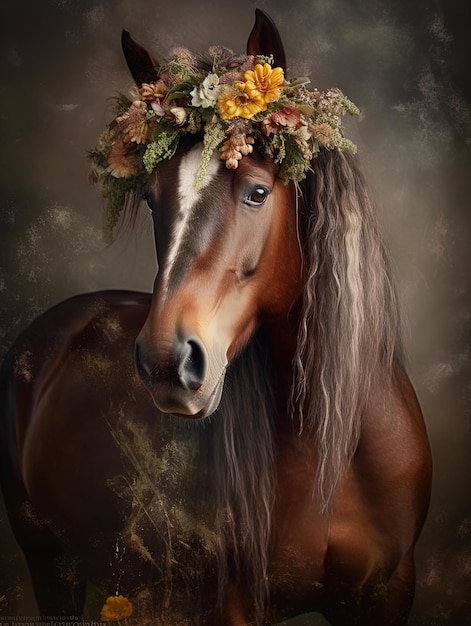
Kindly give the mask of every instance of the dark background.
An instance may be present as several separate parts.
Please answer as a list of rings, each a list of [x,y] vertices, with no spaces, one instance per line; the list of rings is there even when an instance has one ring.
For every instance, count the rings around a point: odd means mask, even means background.
[[[376,197],[385,232],[392,254],[404,313],[405,339],[409,357],[409,370],[423,406],[433,450],[435,469],[433,496],[429,517],[418,547],[418,584],[411,625],[471,624],[471,374],[470,359],[471,295],[469,278],[471,263],[471,85],[469,27],[465,0],[396,1],[376,0],[269,0],[227,2],[160,0],[0,0],[1,93],[0,332],[0,357],[18,333],[37,313],[72,294],[103,288],[151,289],[155,263],[148,223],[144,217],[131,237],[126,235],[108,247],[101,238],[102,204],[99,189],[87,187],[86,150],[93,145],[109,117],[106,100],[119,91],[127,93],[131,84],[120,49],[120,34],[123,26],[158,57],[179,43],[201,51],[213,44],[222,44],[243,52],[257,5],[272,15],[284,39],[291,76],[308,74],[319,89],[338,85],[362,110],[361,118],[348,123],[348,135],[358,144],[360,160]],[[10,534],[8,522],[0,508],[0,615],[36,613],[24,563]]]

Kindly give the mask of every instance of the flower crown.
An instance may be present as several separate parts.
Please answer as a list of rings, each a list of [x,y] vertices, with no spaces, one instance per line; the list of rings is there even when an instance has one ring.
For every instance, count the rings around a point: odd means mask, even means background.
[[[203,134],[203,148],[201,164],[195,185],[202,186],[208,164],[214,152],[219,149],[220,157],[229,169],[236,169],[241,158],[253,152],[254,146],[280,165],[279,176],[285,181],[299,181],[304,178],[312,160],[321,148],[355,152],[355,145],[344,137],[341,128],[341,115],[358,113],[358,108],[337,89],[322,91],[308,89],[309,79],[305,78],[287,81],[282,68],[273,66],[273,58],[264,56],[235,56],[226,48],[212,47],[204,57],[198,57],[182,48],[175,49],[166,64],[160,67],[159,78],[156,82],[142,84],[132,95],[132,100],[123,96],[117,97],[114,111],[115,117],[100,138],[98,144],[88,155],[92,164],[91,181],[103,181],[103,193],[108,203],[108,225],[110,232],[115,225],[129,192],[138,192],[143,188],[145,179],[160,161],[171,158],[176,151],[180,138],[187,134]]]

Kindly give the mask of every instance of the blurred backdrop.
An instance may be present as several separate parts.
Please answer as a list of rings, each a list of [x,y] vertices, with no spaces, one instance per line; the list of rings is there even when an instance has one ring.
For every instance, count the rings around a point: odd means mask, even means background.
[[[271,0],[211,0],[0,0],[1,46],[1,93],[0,332],[1,357],[19,331],[38,313],[66,297],[80,292],[108,288],[151,289],[156,264],[145,209],[136,231],[108,245],[102,240],[102,202],[98,188],[88,187],[86,154],[110,118],[108,99],[118,92],[127,93],[132,84],[120,49],[121,28],[127,29],[158,58],[179,43],[198,51],[218,43],[243,52],[257,6],[269,13],[278,25],[284,41],[291,76],[308,74],[319,89],[338,85],[361,109],[361,117],[348,123],[348,135],[358,144],[360,160],[376,198],[392,256],[402,304],[409,370],[423,407],[433,449],[435,470],[432,502],[429,517],[418,548],[418,582],[411,626],[471,624],[471,357],[471,291],[470,287],[471,247],[471,74],[469,67],[470,49],[465,0]],[[0,616],[34,614],[35,607],[25,566],[0,508]]]

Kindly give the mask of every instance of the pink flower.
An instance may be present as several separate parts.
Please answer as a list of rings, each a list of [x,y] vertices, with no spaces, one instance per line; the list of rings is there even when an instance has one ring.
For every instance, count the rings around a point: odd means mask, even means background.
[[[271,133],[275,134],[284,128],[298,128],[301,124],[301,112],[295,107],[288,106],[274,113],[273,113],[262,122],[262,130],[266,136]]]
[[[156,100],[152,102],[151,103],[151,107],[154,112],[157,116],[163,117],[165,114],[165,110],[160,100]]]

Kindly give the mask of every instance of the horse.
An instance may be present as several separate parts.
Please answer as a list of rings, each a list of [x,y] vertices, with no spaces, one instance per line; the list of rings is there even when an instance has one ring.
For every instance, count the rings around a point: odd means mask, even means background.
[[[208,163],[202,185],[195,185],[204,149],[201,131],[181,137],[174,151],[148,171],[139,193],[127,194],[129,211],[145,198],[151,211],[158,264],[153,294],[107,290],[75,296],[42,314],[20,335],[4,360],[1,376],[1,482],[11,527],[26,558],[41,616],[82,616],[90,580],[99,599],[130,600],[134,613],[116,613],[105,619],[131,619],[126,623],[222,625],[274,624],[306,613],[319,612],[333,625],[406,625],[414,595],[414,548],[426,517],[430,493],[431,455],[421,409],[403,363],[397,298],[374,203],[354,155],[324,146],[310,159],[304,180],[283,181],[278,160],[256,148],[240,155],[232,169],[215,153]],[[247,55],[271,55],[277,65],[285,68],[285,55],[279,31],[259,9],[247,46]],[[150,54],[123,31],[123,51],[137,87],[158,82],[162,71]]]

